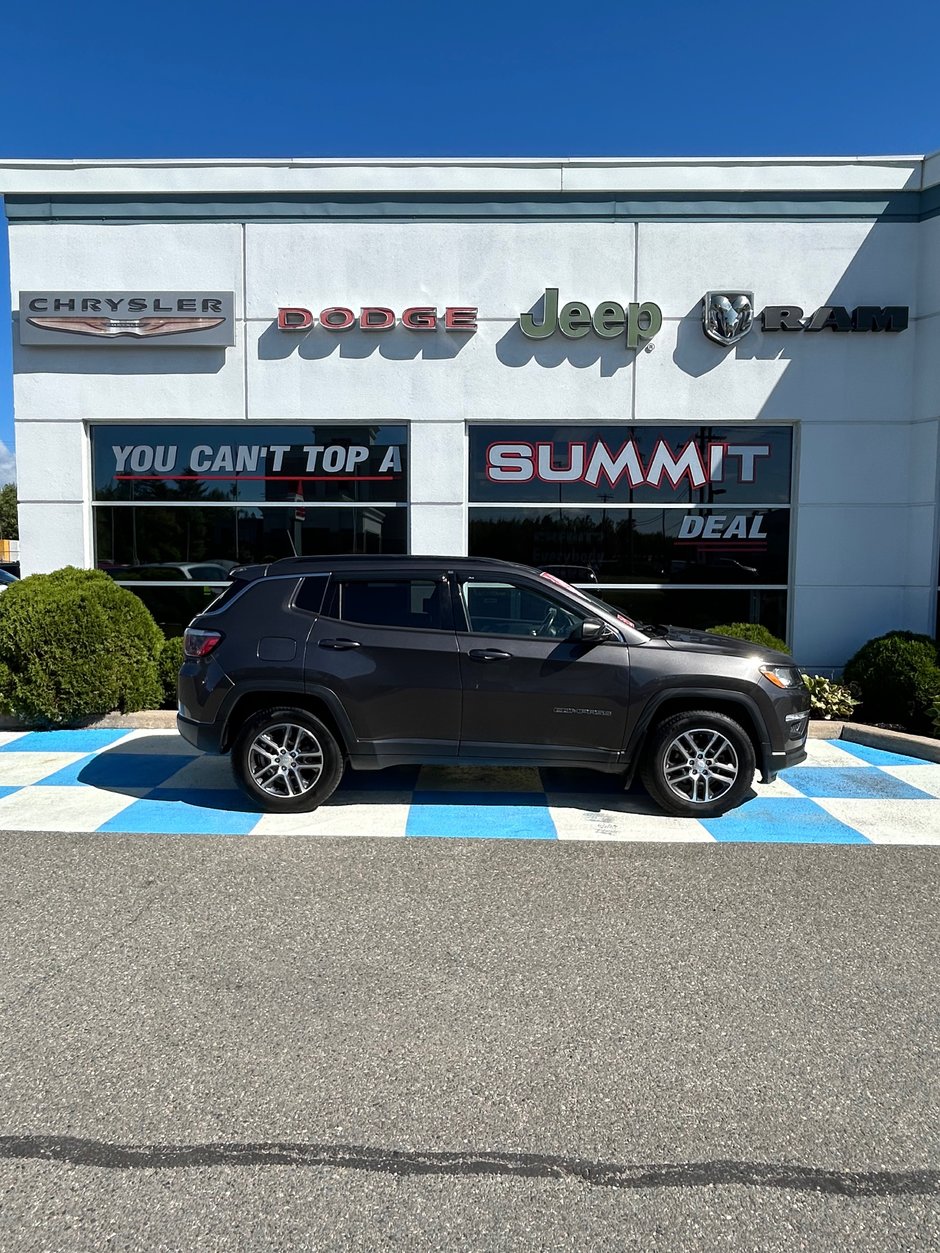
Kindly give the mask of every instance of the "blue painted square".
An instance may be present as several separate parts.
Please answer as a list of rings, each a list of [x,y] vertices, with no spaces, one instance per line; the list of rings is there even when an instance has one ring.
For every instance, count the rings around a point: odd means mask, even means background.
[[[127,736],[128,730],[76,729],[74,730],[58,730],[28,733],[9,743],[0,746],[0,752],[75,752],[92,753],[106,748]]]
[[[902,766],[915,765],[924,766],[933,764],[923,759],[902,754],[898,754],[840,739],[834,744],[840,749],[874,766]]]
[[[157,787],[147,799],[171,802],[180,802],[201,808],[223,810],[231,812],[254,814],[257,819],[264,811],[261,807],[254,803],[243,793],[235,787],[227,789],[203,788],[169,788]]]
[[[192,756],[163,753],[123,753],[114,750],[69,765],[40,781],[44,785],[87,785],[113,791],[149,789],[159,785],[192,761]]]
[[[520,793],[498,793],[416,792],[410,807],[405,836],[457,838],[522,839],[557,839],[557,834],[546,805],[545,796]]]
[[[21,785],[9,786],[3,785],[5,786],[0,786],[0,798],[13,794],[21,790]]]
[[[932,799],[928,793],[892,776],[875,766],[823,767],[798,766],[786,771],[786,781],[806,797],[881,800],[892,800]]]
[[[756,799],[718,818],[699,820],[704,828],[719,842],[756,842],[866,844],[871,842],[854,829],[839,821],[808,799],[783,797],[777,798]]]
[[[248,835],[260,820],[257,812],[243,812],[181,801],[157,799],[149,797],[134,802],[120,813],[97,828],[100,833],[158,834],[179,835]]]

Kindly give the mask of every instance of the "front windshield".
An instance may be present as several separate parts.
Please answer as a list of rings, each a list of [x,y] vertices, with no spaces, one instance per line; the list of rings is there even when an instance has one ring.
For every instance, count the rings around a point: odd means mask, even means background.
[[[582,590],[547,572],[541,571],[540,577],[562,588],[570,595],[596,608],[600,609],[620,622],[632,628],[637,629],[637,623],[616,607]]]

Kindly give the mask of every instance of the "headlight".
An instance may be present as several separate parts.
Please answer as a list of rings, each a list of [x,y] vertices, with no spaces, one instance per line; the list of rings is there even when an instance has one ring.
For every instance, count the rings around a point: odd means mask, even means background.
[[[802,678],[800,670],[794,666],[779,666],[768,665],[760,667],[760,673],[777,687],[785,689],[794,689],[802,686]]]

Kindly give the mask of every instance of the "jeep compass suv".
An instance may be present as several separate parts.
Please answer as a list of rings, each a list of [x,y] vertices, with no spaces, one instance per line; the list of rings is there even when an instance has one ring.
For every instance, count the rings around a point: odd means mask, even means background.
[[[310,811],[330,797],[347,765],[361,771],[403,764],[566,766],[618,773],[627,787],[636,773],[661,808],[682,816],[715,817],[742,802],[758,766],[763,782],[804,759],[810,700],[790,657],[727,637],[697,631],[637,625],[617,609],[545,572],[502,561],[454,557],[347,556],[291,559],[234,570],[230,586],[186,630],[179,684],[179,731],[205,752],[230,752],[237,781],[253,801],[271,812]]]

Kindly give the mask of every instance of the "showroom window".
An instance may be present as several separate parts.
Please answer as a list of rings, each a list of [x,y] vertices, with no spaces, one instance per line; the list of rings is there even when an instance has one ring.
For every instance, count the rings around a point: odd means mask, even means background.
[[[178,426],[132,424],[95,424],[91,429],[96,564],[140,595],[165,631],[175,635],[216,595],[235,566],[324,553],[404,553],[407,549],[408,443],[405,425],[250,425],[206,424]]]
[[[569,581],[593,589],[636,619],[703,627],[731,621],[761,622],[777,635],[786,635],[791,516],[792,428],[785,426],[575,426],[483,424],[470,427],[469,548],[471,555],[504,558],[551,570]]]

